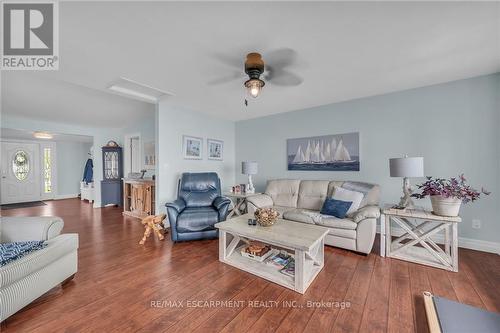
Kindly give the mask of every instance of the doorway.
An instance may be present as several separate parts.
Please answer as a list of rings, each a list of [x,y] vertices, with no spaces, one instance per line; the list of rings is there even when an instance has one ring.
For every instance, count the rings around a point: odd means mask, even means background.
[[[140,172],[143,168],[142,159],[142,145],[141,136],[138,132],[137,134],[132,134],[125,136],[124,163],[124,171],[126,177],[130,173],[136,173]]]
[[[1,142],[1,152],[2,156],[1,161],[0,201],[1,204],[17,203],[34,201],[38,201],[42,199],[41,192],[40,154],[40,148],[39,144],[33,143]]]

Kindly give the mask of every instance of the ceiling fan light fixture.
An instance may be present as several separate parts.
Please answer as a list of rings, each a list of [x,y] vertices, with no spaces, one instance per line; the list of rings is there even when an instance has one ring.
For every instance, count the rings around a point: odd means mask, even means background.
[[[244,84],[247,89],[248,93],[254,98],[258,97],[262,89],[262,88],[265,84],[265,82],[257,78],[252,78],[248,80]]]

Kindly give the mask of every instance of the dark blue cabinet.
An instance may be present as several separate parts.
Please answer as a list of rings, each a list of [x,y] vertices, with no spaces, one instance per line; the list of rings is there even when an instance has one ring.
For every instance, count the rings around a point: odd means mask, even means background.
[[[106,146],[102,148],[103,170],[103,179],[101,182],[101,197],[102,205],[114,204],[119,206],[123,206],[123,195],[122,197],[123,187],[122,183],[123,173],[122,148],[117,146]]]

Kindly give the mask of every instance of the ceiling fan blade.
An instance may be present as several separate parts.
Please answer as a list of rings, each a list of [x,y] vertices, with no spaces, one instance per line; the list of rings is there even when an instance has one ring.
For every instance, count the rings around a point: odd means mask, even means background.
[[[264,61],[269,64],[278,69],[290,66],[296,63],[297,59],[297,53],[295,50],[288,48],[282,48],[270,52],[270,53],[264,55]]]
[[[206,83],[209,85],[219,85],[227,83],[234,81],[238,79],[242,79],[242,74],[236,72],[232,74],[227,76],[221,77],[211,80]]]
[[[267,73],[265,76],[265,80],[275,85],[280,86],[295,86],[299,85],[303,82],[303,78],[297,75],[287,71],[283,70],[277,70],[272,67],[267,66]]]
[[[216,59],[220,62],[226,65],[234,68],[239,70],[243,70],[244,68],[244,62],[245,61],[240,58],[233,58],[233,57],[222,54],[215,54],[214,57]]]

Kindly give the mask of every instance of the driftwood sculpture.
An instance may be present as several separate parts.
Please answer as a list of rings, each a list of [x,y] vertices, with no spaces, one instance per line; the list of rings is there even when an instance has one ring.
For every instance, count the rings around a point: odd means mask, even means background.
[[[148,237],[149,237],[152,231],[156,234],[159,240],[163,240],[164,238],[162,230],[163,230],[162,223],[166,216],[165,214],[160,214],[162,215],[152,216],[148,216],[144,218],[141,222],[145,227],[145,231],[143,237],[139,243],[141,245],[143,245]]]

